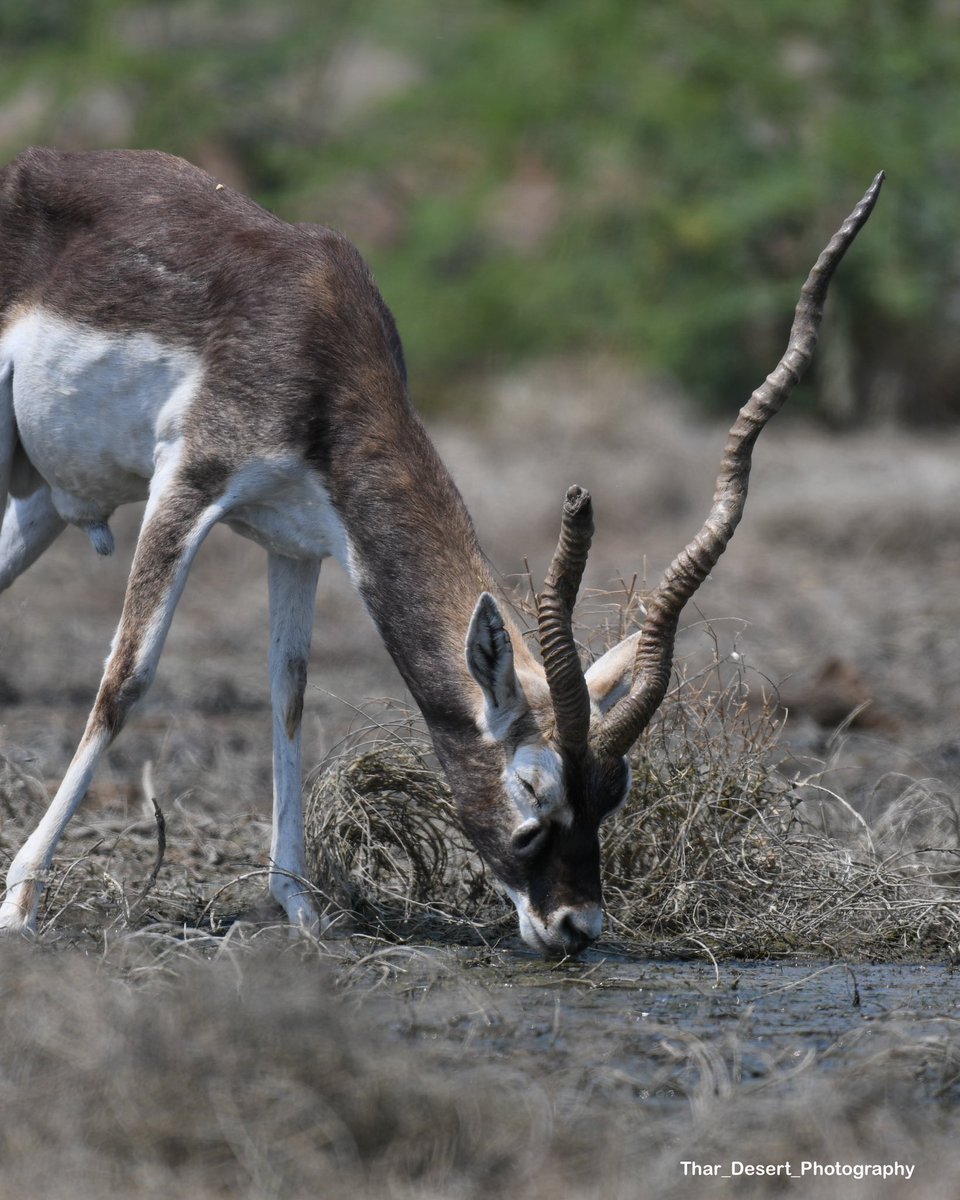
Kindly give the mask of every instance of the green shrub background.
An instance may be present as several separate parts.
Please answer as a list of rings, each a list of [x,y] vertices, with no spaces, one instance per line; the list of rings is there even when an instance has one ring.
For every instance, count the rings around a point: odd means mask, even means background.
[[[657,0],[422,0],[312,3],[302,0],[170,0],[145,4],[121,0],[1,0],[0,147],[8,156],[32,141],[81,148],[118,144],[161,147],[198,161],[291,220],[322,220],[345,229],[370,260],[405,337],[416,399],[425,408],[457,401],[479,374],[543,356],[608,353],[651,375],[668,377],[705,404],[727,412],[742,400],[778,357],[799,283],[822,244],[881,167],[889,178],[878,212],[835,283],[823,356],[804,402],[835,422],[945,420],[958,412],[960,293],[960,4],[955,0]]]

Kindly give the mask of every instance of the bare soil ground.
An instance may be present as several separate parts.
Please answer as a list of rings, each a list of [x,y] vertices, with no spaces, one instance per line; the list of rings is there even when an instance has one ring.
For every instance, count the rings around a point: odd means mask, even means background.
[[[472,922],[442,920],[443,895],[425,922],[419,895],[385,924],[346,925],[323,947],[230,917],[258,902],[266,859],[270,755],[263,552],[220,529],[200,553],[152,691],[115,747],[64,847],[39,947],[0,946],[0,1190],[25,1195],[678,1196],[777,1195],[784,1181],[747,1175],[725,1181],[685,1173],[682,1162],[912,1162],[917,1173],[882,1185],[889,1196],[953,1197],[959,1041],[951,1004],[960,715],[960,434],[832,434],[783,417],[760,440],[744,524],[686,618],[680,662],[697,689],[736,687],[738,729],[770,729],[769,704],[781,698],[790,713],[775,750],[786,808],[743,827],[737,862],[751,867],[724,909],[711,910],[709,869],[685,892],[679,862],[649,866],[632,892],[630,844],[610,840],[620,879],[610,899],[612,934],[580,964],[541,965],[519,948],[510,915],[479,896]],[[598,529],[581,614],[584,642],[600,644],[636,574],[652,583],[705,515],[725,431],[603,363],[549,364],[486,387],[469,411],[432,429],[506,583],[546,569],[565,487],[577,481],[594,491]],[[0,602],[0,867],[26,834],[79,738],[120,606],[138,513],[118,513],[116,556],[98,560],[83,535],[70,530]],[[403,699],[400,681],[338,567],[323,569],[305,721],[305,763],[313,769],[371,714],[395,722],[382,697]],[[792,870],[810,885],[787,909],[762,889],[789,865],[772,828],[785,829],[796,793],[839,841],[803,841],[808,858]],[[744,944],[738,909],[783,960],[780,980],[710,956]],[[852,958],[871,935],[871,957],[925,955],[925,967],[831,967],[829,995],[811,953]],[[142,801],[145,762],[169,827],[166,859],[149,898],[136,900],[157,853],[153,822]],[[802,1180],[803,1196],[875,1196],[877,1180],[832,1175]],[[936,861],[921,897],[896,870]],[[682,746],[687,726],[674,717],[650,743]],[[641,943],[630,939],[644,906],[660,906]]]

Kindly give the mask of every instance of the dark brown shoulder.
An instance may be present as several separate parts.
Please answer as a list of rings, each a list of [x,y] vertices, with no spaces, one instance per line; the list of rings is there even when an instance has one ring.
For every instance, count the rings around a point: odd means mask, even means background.
[[[405,387],[407,381],[406,366],[398,328],[368,266],[355,246],[341,233],[323,226],[300,223],[292,227],[302,240],[301,269],[297,272],[304,290],[304,313],[316,334],[316,341],[343,366],[354,360],[368,363],[372,354],[387,364]]]

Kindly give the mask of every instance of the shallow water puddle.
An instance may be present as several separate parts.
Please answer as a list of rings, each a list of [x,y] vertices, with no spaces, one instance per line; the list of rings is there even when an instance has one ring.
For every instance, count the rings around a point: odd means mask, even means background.
[[[748,962],[721,963],[717,968],[700,962],[635,960],[593,952],[582,962],[547,964],[517,953],[422,950],[402,963],[402,988],[409,1001],[405,1014],[393,1027],[405,1037],[426,1037],[482,1051],[487,1060],[522,1068],[527,1060],[580,1100],[599,1091],[658,1105],[712,1099],[748,1086],[780,1085],[816,1072],[845,1069],[942,1034],[946,1025],[956,1025],[958,982],[953,970],[940,965]]]

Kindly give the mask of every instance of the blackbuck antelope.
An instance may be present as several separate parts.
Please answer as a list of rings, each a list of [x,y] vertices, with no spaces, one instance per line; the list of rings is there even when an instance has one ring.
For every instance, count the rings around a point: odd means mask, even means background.
[[[545,954],[575,953],[599,936],[602,924],[599,825],[627,796],[630,774],[625,758],[665,696],[680,611],[721,555],[742,514],[754,441],[808,365],[831,274],[874,207],[880,175],[821,255],[804,285],[785,357],[744,407],[731,431],[707,523],[670,566],[648,603],[643,627],[582,672],[571,615],[593,532],[590,496],[577,486],[567,492],[558,546],[538,602],[541,666],[504,612],[463,502],[409,401],[402,348],[393,318],[354,246],[329,228],[286,223],[182,160],[153,152],[60,153],[35,148],[0,171],[0,494],[6,504],[0,539],[0,590],[8,586],[72,523],[84,529],[100,555],[114,547],[107,520],[119,504],[147,499],[119,625],[85,732],[54,800],[9,868],[0,929],[33,931],[40,892],[59,838],[86,793],[99,760],[150,683],[193,558],[212,525],[221,521],[267,548],[270,604],[270,669],[275,750],[271,890],[293,924],[318,929],[317,910],[304,874],[299,731],[320,561],[332,554],[346,567],[423,715],[472,841],[514,902],[525,942]]]

